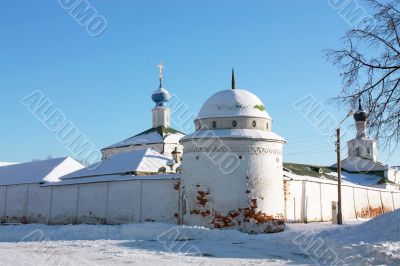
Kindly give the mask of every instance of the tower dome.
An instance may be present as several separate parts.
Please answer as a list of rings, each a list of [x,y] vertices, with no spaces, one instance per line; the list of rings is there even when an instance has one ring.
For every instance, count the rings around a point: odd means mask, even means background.
[[[260,118],[271,119],[268,113],[266,112],[265,107],[261,100],[255,95],[247,90],[237,89],[231,89],[229,90],[223,90],[212,95],[204,104],[200,110],[198,118],[229,117],[239,116],[246,117],[256,117]]]
[[[359,99],[359,107],[357,111],[354,115],[354,118],[356,122],[366,122],[368,118],[368,113],[363,110],[361,102],[361,99]]]
[[[228,129],[239,129],[268,131],[272,131],[272,120],[270,116],[266,111],[264,104],[257,96],[247,90],[237,89],[233,89],[229,90],[223,90],[216,93],[209,98],[203,105],[195,122],[196,130],[213,129],[217,130]]]
[[[160,83],[160,87],[152,94],[152,99],[156,104],[157,107],[165,107],[166,105],[166,104],[171,97],[169,92],[164,88],[163,88]]]

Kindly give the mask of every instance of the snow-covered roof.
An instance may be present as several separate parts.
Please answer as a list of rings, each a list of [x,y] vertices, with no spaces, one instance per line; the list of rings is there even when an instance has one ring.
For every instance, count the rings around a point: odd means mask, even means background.
[[[0,167],[5,166],[14,165],[19,163],[9,162],[0,162]]]
[[[103,150],[107,149],[111,149],[132,146],[143,145],[147,144],[168,143],[174,144],[179,143],[180,139],[185,135],[183,133],[171,128],[157,127],[158,128],[153,128],[143,132],[139,134],[125,140],[112,145],[105,148]]]
[[[105,182],[118,181],[141,180],[180,180],[180,174],[156,174],[154,175],[139,176],[131,175],[105,175],[89,177],[76,178],[68,179],[64,179],[59,182],[47,183],[42,186],[59,186],[66,185],[81,184],[94,183]]]
[[[252,129],[223,129],[221,130],[205,130],[197,131],[182,138],[182,141],[192,139],[198,139],[203,138],[207,139],[212,138],[221,138],[242,139],[259,139],[264,140],[281,141],[285,140],[277,134],[271,131],[258,130]]]
[[[384,171],[388,166],[380,162],[376,161],[372,161],[372,160],[359,157],[354,157],[350,158],[347,158],[343,160],[342,161],[342,168],[350,172],[359,172]],[[337,164],[335,164],[331,167],[337,167]]]
[[[232,117],[237,116],[254,117],[272,119],[266,111],[263,103],[257,96],[250,92],[245,90],[237,89],[233,90],[231,89],[229,90],[225,90],[218,92],[210,97],[204,104],[201,109],[198,116],[199,119],[205,118],[224,117]]]
[[[284,175],[289,178],[294,180],[298,180],[321,181],[321,179],[328,181],[332,181],[336,184],[338,174],[336,170],[332,168],[328,167],[307,165],[302,164],[288,163],[284,163]],[[342,171],[342,179],[343,183],[349,183],[362,186],[370,186],[375,187],[380,184],[383,178],[384,177],[374,173],[355,173],[344,171]]]
[[[65,175],[83,168],[84,166],[75,160],[66,156],[65,158],[60,158],[41,161],[31,162],[11,165],[0,167],[0,185],[6,185],[29,184],[47,182],[55,182],[59,181],[61,176]]]
[[[155,151],[150,149],[142,149],[136,151],[121,153],[115,155],[109,158],[88,167],[62,177],[60,179],[71,179],[85,177],[89,177],[106,175],[110,175],[134,173],[158,173],[161,167],[165,167],[168,172],[169,168],[166,163],[172,161],[168,158]]]

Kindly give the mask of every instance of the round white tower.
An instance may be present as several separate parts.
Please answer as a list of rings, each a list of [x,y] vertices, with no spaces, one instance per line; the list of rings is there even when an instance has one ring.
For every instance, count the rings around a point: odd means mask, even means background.
[[[183,138],[181,142],[184,146],[184,152],[182,172],[183,190],[183,220],[185,224],[205,226],[211,228],[233,228],[249,233],[278,232],[284,230],[284,199],[282,151],[284,139],[272,132],[272,121],[263,104],[257,96],[245,90],[236,90],[233,76],[231,90],[223,90],[210,97],[202,107],[198,117],[195,121],[196,129],[194,133]]]

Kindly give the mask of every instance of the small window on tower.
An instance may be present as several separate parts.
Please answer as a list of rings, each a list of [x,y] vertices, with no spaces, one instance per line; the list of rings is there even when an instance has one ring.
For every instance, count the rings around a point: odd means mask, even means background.
[[[256,121],[253,121],[252,124],[253,127],[255,128],[257,125]]]
[[[237,122],[235,120],[232,122],[232,126],[235,127],[237,126]]]
[[[213,121],[212,124],[213,128],[216,128],[217,124],[216,121]]]

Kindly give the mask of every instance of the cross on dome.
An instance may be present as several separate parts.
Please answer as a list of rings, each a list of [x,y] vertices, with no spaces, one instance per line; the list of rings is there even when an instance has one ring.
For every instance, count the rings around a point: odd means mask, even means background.
[[[163,63],[159,63],[157,66],[159,69],[159,76],[160,84],[160,88],[162,87],[163,73],[164,65]]]
[[[162,82],[163,80],[163,73],[164,65],[165,64],[161,63],[157,65],[157,66],[159,70],[159,80],[160,82],[159,87],[152,95],[152,100],[156,103],[156,107],[165,107],[167,103],[171,96],[167,90],[163,88]]]

